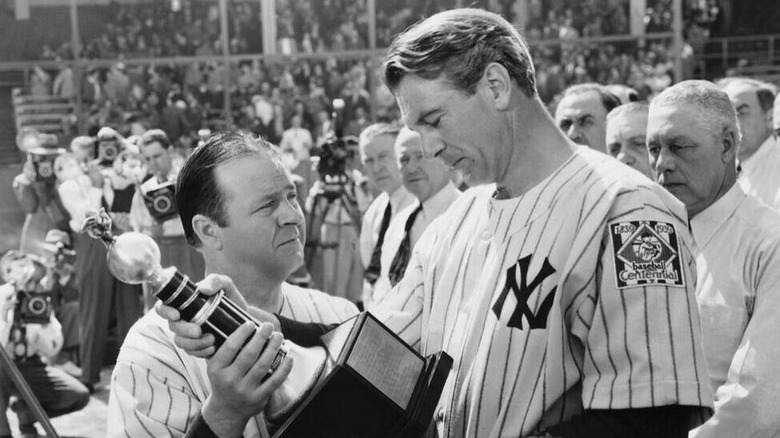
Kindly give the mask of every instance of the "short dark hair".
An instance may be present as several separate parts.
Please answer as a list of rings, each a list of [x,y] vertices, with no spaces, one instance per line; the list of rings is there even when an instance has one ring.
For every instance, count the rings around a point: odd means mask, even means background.
[[[205,140],[203,144],[197,147],[185,161],[178,175],[175,193],[175,200],[187,240],[193,247],[198,247],[202,244],[192,226],[192,219],[195,215],[200,214],[210,218],[222,227],[228,226],[230,222],[225,206],[230,196],[222,190],[217,181],[214,170],[221,164],[253,154],[265,153],[272,159],[278,159],[278,152],[276,147],[261,138],[257,138],[241,132],[223,131],[214,134]]]
[[[596,92],[599,96],[607,114],[615,108],[621,105],[620,99],[603,85],[596,83],[584,83],[571,86],[564,90],[562,97],[562,99],[572,95],[580,94],[590,92]]]
[[[159,129],[152,129],[145,132],[142,136],[142,145],[146,146],[145,145],[157,142],[165,149],[169,149],[172,144],[168,136],[163,130]]]
[[[495,62],[505,67],[511,77],[529,98],[536,95],[535,73],[528,46],[517,30],[500,15],[475,8],[465,8],[445,11],[417,23],[395,38],[386,52],[382,66],[384,81],[391,90],[395,90],[406,75],[412,75],[431,80],[442,76],[456,87],[470,95],[474,93],[478,82],[489,64]]]

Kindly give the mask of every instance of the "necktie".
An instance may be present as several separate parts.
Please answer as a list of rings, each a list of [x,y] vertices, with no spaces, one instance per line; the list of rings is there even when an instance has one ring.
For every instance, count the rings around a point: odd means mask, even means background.
[[[371,256],[370,262],[365,271],[364,276],[368,282],[372,285],[376,282],[381,272],[381,249],[384,241],[385,235],[389,225],[392,213],[392,208],[389,199],[383,215],[380,227],[378,239]]]
[[[422,211],[422,205],[419,205],[407,219],[404,230],[404,235],[399,248],[391,264],[388,275],[390,282],[393,287],[402,279],[407,267],[411,254],[411,230],[415,222],[417,215]]]

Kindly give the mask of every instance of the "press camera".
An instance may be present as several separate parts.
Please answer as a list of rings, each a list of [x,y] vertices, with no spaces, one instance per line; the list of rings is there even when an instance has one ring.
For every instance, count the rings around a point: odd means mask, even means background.
[[[57,147],[57,140],[56,136],[50,135],[42,135],[41,141],[44,146],[31,149],[28,154],[28,158],[34,167],[36,181],[43,182],[53,182],[57,179],[54,170],[54,162],[58,156],[66,152],[65,149]]]
[[[143,198],[146,206],[152,216],[156,221],[161,222],[174,218],[178,213],[175,202],[175,181],[169,181],[156,188],[143,193]]]

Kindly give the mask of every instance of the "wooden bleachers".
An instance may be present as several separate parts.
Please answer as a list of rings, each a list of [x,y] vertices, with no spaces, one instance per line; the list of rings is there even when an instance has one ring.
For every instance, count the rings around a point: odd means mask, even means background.
[[[64,128],[63,119],[75,111],[75,103],[68,99],[57,96],[39,96],[25,95],[20,87],[12,89],[12,100],[14,112],[14,118],[17,131],[24,127],[29,127],[34,128],[41,132],[56,134],[64,134]]]

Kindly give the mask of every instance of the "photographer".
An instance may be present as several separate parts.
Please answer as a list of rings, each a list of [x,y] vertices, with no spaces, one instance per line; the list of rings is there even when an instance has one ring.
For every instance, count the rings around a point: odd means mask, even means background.
[[[68,230],[68,214],[62,205],[55,187],[55,178],[53,170],[53,162],[59,151],[56,147],[56,137],[48,135],[42,135],[33,129],[23,128],[19,133],[16,140],[19,150],[27,156],[22,173],[15,177],[12,184],[13,192],[22,208],[27,214],[22,232],[20,248],[27,253],[44,255],[38,244],[43,243],[46,232],[53,228]]]
[[[48,365],[45,358],[51,358],[58,353],[64,342],[60,324],[53,314],[46,290],[41,282],[47,270],[41,260],[34,256],[12,250],[0,257],[0,275],[6,283],[0,286],[0,342],[8,351],[25,380],[48,416],[55,417],[82,409],[89,402],[89,393],[86,387],[60,369]],[[18,394],[9,376],[9,370],[4,370],[0,376],[0,408],[3,414],[0,418],[0,437],[11,437],[11,431],[5,414],[11,394]],[[19,427],[22,434],[37,434],[34,424],[35,420],[24,402],[20,400],[12,406],[19,419]]]
[[[144,182],[134,196],[130,210],[131,222],[135,224],[141,232],[154,238],[160,247],[163,266],[176,266],[192,280],[197,281],[203,278],[204,263],[202,255],[188,245],[184,233],[184,229],[176,211],[174,196],[174,186],[180,167],[173,164],[173,145],[165,132],[159,129],[151,129],[142,136],[141,152],[151,177]]]

